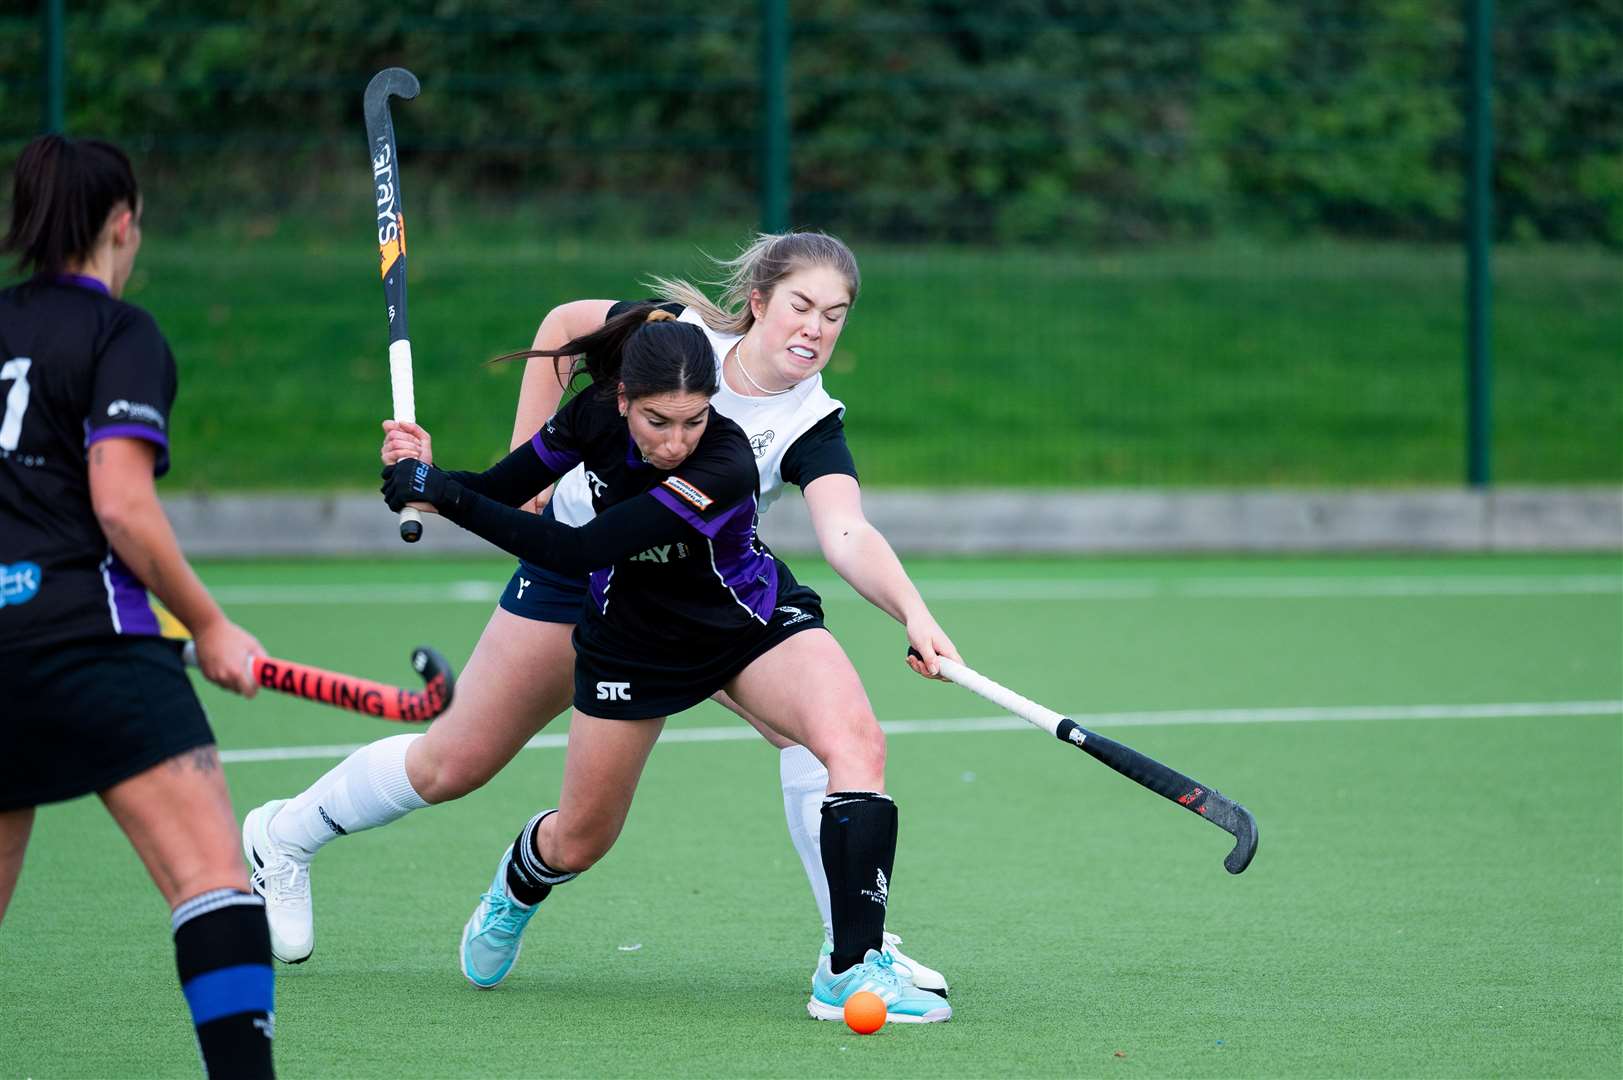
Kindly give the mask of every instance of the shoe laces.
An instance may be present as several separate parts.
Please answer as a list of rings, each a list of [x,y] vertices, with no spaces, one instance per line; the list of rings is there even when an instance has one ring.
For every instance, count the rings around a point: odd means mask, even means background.
[[[517,904],[504,892],[489,892],[482,895],[481,900],[485,904],[487,913],[481,927],[481,933],[494,932],[516,937],[521,933],[534,909],[523,907]]]
[[[894,959],[890,953],[881,951],[875,959],[866,965],[870,970],[869,977],[877,981],[900,987],[905,981],[900,972],[896,969]]]
[[[262,879],[277,901],[295,901],[308,900],[311,891],[308,865],[286,856],[273,856],[260,871]]]

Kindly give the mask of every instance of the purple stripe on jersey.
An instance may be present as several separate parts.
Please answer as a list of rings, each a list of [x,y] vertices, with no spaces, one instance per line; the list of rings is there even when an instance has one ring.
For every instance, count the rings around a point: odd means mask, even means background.
[[[105,295],[111,295],[108,285],[96,278],[84,275],[69,273],[62,273],[48,276],[50,281],[60,284],[75,286],[99,292]]]
[[[574,468],[582,459],[578,453],[555,450],[545,444],[539,431],[530,440],[531,445],[544,465],[561,476]]]
[[[160,629],[156,616],[151,607],[146,589],[116,554],[110,554],[104,565],[104,573],[110,593],[110,601],[118,620],[118,632],[122,634],[157,635]]]
[[[589,576],[589,590],[592,601],[600,613],[606,613],[607,597],[613,573],[612,567],[593,571]]]
[[[90,429],[86,437],[86,446],[103,439],[117,437],[128,437],[139,438],[156,444],[166,449],[170,446],[166,434],[156,429],[142,425],[124,424]]]
[[[627,466],[633,469],[642,469],[650,467],[649,463],[644,459],[628,429],[627,434],[627,441],[626,462]]]
[[[111,425],[99,428],[89,428],[88,421],[85,442],[86,449],[92,444],[103,439],[119,437],[136,438],[156,444],[161,449],[154,464],[154,476],[161,477],[169,471],[170,465],[169,441],[166,434],[156,429],[135,424]]]
[[[722,581],[744,605],[763,621],[769,621],[776,603],[777,591],[777,565],[772,557],[761,550],[756,542],[756,498],[750,497],[707,522],[668,488],[659,487],[651,491],[655,498],[712,541],[715,569]]]

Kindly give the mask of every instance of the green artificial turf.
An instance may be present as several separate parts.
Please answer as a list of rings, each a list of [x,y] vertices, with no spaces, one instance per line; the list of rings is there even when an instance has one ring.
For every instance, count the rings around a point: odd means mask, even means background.
[[[1459,484],[1465,475],[1463,263],[1455,250],[1322,243],[1279,247],[1225,244],[1200,249],[1054,256],[1015,251],[863,248],[864,289],[827,374],[828,390],[851,406],[846,425],[865,483],[884,485],[1141,485]],[[150,235],[127,296],[152,310],[174,344],[182,375],[170,489],[368,487],[389,397],[384,304],[365,235]],[[417,411],[447,463],[479,467],[507,450],[520,365],[487,366],[494,355],[526,347],[550,306],[577,297],[641,297],[649,274],[708,275],[697,246],[726,255],[736,236],[630,246],[530,230],[424,220],[412,231],[410,301]],[[1495,480],[1512,484],[1623,480],[1623,258],[1571,249],[1508,249],[1497,253],[1492,394]]]
[[[283,1076],[1616,1076],[1623,1045],[1623,585],[1616,557],[1407,559],[918,561],[909,565],[968,661],[1027,694],[1100,729],[1249,805],[1260,823],[1261,850],[1245,875],[1224,873],[1225,835],[1031,728],[892,734],[888,780],[903,820],[889,921],[911,951],[952,979],[953,1022],[859,1037],[803,1012],[820,931],[800,868],[784,832],[774,753],[761,740],[665,742],[655,751],[623,838],[606,860],[545,902],[514,975],[494,993],[472,991],[457,972],[456,938],[511,834],[556,795],[563,757],[555,747],[525,751],[484,791],[329,846],[314,866],[317,948],[309,964],[277,969],[277,1057]],[[196,1076],[198,1062],[175,979],[163,903],[98,802],[42,808],[20,888],[0,934],[0,1076]],[[431,640],[460,665],[486,618],[504,563],[216,563],[203,568],[225,605],[277,654],[403,683],[409,646]],[[883,720],[965,720],[997,711],[961,689],[922,682],[901,666],[901,631],[810,561],[805,565]],[[247,702],[202,688],[224,749],[347,745],[401,729],[273,694]],[[306,759],[227,764],[238,810],[297,791],[337,760],[331,753]],[[1531,704],[1528,716],[1326,720],[1244,709]],[[708,705],[672,724],[699,737],[740,723]],[[1598,715],[1559,715],[1570,702],[1601,702]],[[1202,709],[1181,723],[1130,714]]]

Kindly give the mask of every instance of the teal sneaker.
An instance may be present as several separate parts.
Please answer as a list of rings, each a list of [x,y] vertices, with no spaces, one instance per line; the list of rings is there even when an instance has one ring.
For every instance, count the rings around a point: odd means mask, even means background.
[[[947,999],[950,986],[942,973],[903,953],[900,947],[902,940],[898,935],[885,931],[883,935],[882,952],[890,957],[896,970],[919,989]],[[832,940],[824,937],[820,957],[831,957],[833,950]],[[815,969],[813,980],[815,986],[816,975]]]
[[[950,1020],[952,1007],[940,996],[920,990],[898,971],[890,954],[871,949],[865,954],[864,961],[837,975],[832,973],[829,956],[821,956],[814,980],[812,996],[807,1006],[810,1016],[822,1020],[844,1020],[844,1003],[854,993],[867,990],[876,994],[886,1003],[888,1023],[930,1023]]]
[[[520,953],[524,929],[538,907],[522,905],[507,894],[506,875],[511,856],[510,847],[500,860],[492,883],[464,927],[461,940],[460,957],[461,970],[470,983],[481,989],[493,989],[509,974]]]

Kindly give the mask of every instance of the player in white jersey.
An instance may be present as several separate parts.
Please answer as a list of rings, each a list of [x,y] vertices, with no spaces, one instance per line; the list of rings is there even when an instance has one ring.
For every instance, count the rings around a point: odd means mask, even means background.
[[[760,467],[762,509],[769,507],[787,481],[802,487],[824,557],[858,592],[904,625],[909,645],[923,657],[908,661],[920,675],[935,676],[937,656],[959,657],[883,537],[863,515],[856,471],[843,436],[843,405],[825,392],[821,378],[860,286],[855,259],[840,240],[815,232],[761,237],[727,265],[731,277],[720,305],[686,282],[655,278],[653,284],[686,320],[703,328],[714,349],[721,379],[713,407],[745,430]],[[276,955],[287,962],[301,962],[314,948],[307,867],[318,849],[338,836],[388,823],[419,807],[458,798],[482,786],[572,699],[574,652],[570,637],[586,594],[586,583],[521,563],[463,671],[457,700],[426,734],[390,737],[363,748],[292,800],[274,801],[250,813],[244,825],[244,843],[269,908]],[[823,917],[825,958],[832,938],[830,903],[818,838],[828,772],[814,756],[718,694],[780,750],[780,773],[789,828]],[[528,440],[557,408],[563,383],[552,359],[533,359],[525,373],[512,446]],[[585,300],[562,305],[548,314],[535,337],[536,350],[555,349],[603,324],[617,305],[614,301]],[[571,526],[591,519],[591,477],[582,468],[560,482],[544,512]],[[887,952],[918,986],[945,995],[948,986],[941,974],[899,952],[895,935],[886,934]],[[472,946],[488,954],[504,933],[502,911]],[[517,933],[506,943],[516,955]]]

